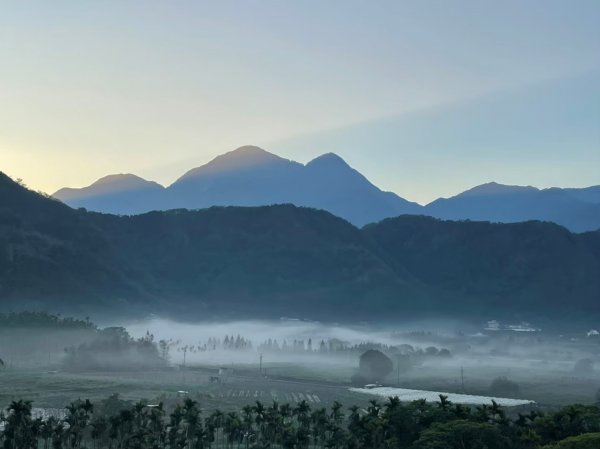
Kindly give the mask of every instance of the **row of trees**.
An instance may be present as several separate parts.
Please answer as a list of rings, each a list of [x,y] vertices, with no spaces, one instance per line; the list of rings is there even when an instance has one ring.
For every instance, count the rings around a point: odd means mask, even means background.
[[[95,330],[96,326],[87,318],[83,320],[69,317],[63,317],[59,314],[55,315],[44,312],[34,312],[25,311],[19,312],[0,313],[0,330],[10,330],[17,328],[33,330],[40,329],[48,329],[65,330],[84,329]]]
[[[148,333],[144,336],[137,339],[131,337],[124,327],[109,327],[97,331],[93,339],[87,342],[78,345],[65,348],[66,356],[63,363],[64,368],[68,370],[124,370],[158,368],[164,367],[167,362],[160,356],[159,349],[152,334]]]
[[[429,346],[422,348],[406,344],[396,345],[388,345],[380,343],[368,342],[353,344],[336,339],[321,340],[314,343],[312,339],[295,339],[288,342],[285,338],[280,344],[277,339],[269,338],[256,346],[257,352],[266,353],[338,353],[359,354],[369,350],[377,350],[396,356],[401,356],[411,364],[415,364],[429,357],[450,357],[452,353],[446,348],[438,348],[434,346]],[[182,344],[181,340],[159,340],[159,346],[161,354],[166,360],[172,347],[179,351],[194,353],[223,350],[250,351],[254,349],[252,341],[238,334],[236,337],[227,335],[222,339],[211,336],[206,342],[201,342],[197,345]]]
[[[203,417],[199,403],[187,398],[168,413],[162,404],[150,405],[144,402],[128,404],[113,397],[112,402],[120,405],[119,410],[96,406],[88,400],[79,400],[68,406],[65,418],[33,419],[30,401],[13,401],[1,419],[4,426],[0,439],[4,449],[85,449],[194,449],[215,448],[350,449],[408,448],[414,449],[597,449],[600,445],[600,409],[594,406],[573,405],[547,415],[535,412],[509,419],[502,408],[495,404],[473,408],[451,403],[445,396],[440,396],[440,401],[435,404],[418,401],[404,403],[393,397],[383,404],[373,400],[365,410],[354,405],[346,410],[337,401],[329,408],[312,409],[306,401],[294,405],[273,403],[268,406],[260,402],[226,414],[217,410]]]

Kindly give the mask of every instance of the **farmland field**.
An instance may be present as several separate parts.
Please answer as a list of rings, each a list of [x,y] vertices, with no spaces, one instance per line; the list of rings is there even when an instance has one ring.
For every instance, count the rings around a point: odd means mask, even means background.
[[[352,380],[358,368],[360,355],[368,348],[376,347],[389,354],[393,368],[380,383],[386,387],[488,397],[502,397],[535,401],[534,407],[551,408],[571,403],[592,404],[600,387],[600,379],[594,370],[600,354],[600,341],[584,334],[566,337],[547,333],[507,334],[493,332],[472,334],[422,331],[399,333],[384,329],[353,328],[298,322],[199,324],[149,322],[130,327],[133,338],[155,338],[156,354],[161,363],[153,367],[141,369],[125,369],[117,364],[110,368],[68,366],[66,348],[74,341],[92,341],[88,330],[78,330],[78,334],[47,333],[39,336],[26,330],[2,334],[0,352],[6,364],[0,367],[0,406],[5,407],[14,399],[31,399],[36,407],[61,408],[78,398],[101,400],[117,392],[125,400],[174,403],[184,397],[196,398],[205,410],[233,410],[257,402],[297,403],[304,401],[314,407],[330,406],[335,400],[347,405],[365,406],[373,396],[349,389],[365,385]],[[492,380],[504,377],[519,386],[518,390],[507,396],[490,390]],[[589,361],[589,372],[578,373],[573,370],[578,361]],[[410,355],[410,365],[400,367],[402,351]],[[243,332],[242,336],[231,337],[232,330]],[[225,339],[216,339],[213,335],[228,335]],[[438,393],[430,393],[428,397],[436,399]],[[244,347],[232,348],[233,343]]]
[[[304,400],[314,407],[329,406],[336,400],[346,405],[355,404],[365,408],[369,400],[377,398],[367,394],[350,390],[349,378],[343,379],[344,370],[332,373],[328,379],[323,372],[320,379],[305,366],[302,370],[292,365],[276,364],[271,371],[266,364],[267,372],[277,373],[277,376],[264,378],[257,375],[258,367],[244,365],[239,375],[232,375],[218,383],[211,382],[210,378],[219,371],[216,366],[197,366],[186,369],[174,368],[141,372],[87,372],[69,373],[58,370],[49,371],[35,370],[5,370],[0,373],[0,406],[4,407],[12,400],[20,398],[32,400],[37,407],[52,408],[61,408],[76,398],[104,399],[117,392],[123,399],[135,401],[143,399],[153,402],[175,403],[184,396],[189,396],[199,401],[205,410],[237,410],[247,404],[253,404],[257,401],[268,403],[274,401],[293,404]],[[555,379],[549,378],[543,382],[521,382],[521,397],[539,402],[534,407],[551,407],[572,402],[592,403],[594,393],[600,386],[598,380]],[[419,389],[451,393],[460,393],[460,387],[456,379],[456,373],[442,370],[435,376],[419,376],[419,369],[401,379],[403,388]],[[487,395],[486,373],[476,373],[480,378],[469,378],[470,394]]]

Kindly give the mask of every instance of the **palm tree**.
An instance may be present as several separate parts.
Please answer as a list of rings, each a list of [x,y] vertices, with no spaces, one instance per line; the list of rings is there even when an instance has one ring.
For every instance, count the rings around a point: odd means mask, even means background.
[[[492,405],[490,409],[491,415],[491,419],[498,423],[505,424],[507,424],[506,420],[506,416],[504,411],[495,400],[492,400]]]
[[[337,401],[334,401],[331,408],[330,418],[337,424],[340,425],[342,422],[344,418],[344,413],[342,412],[342,408],[343,408],[342,404]]]
[[[254,421],[253,414],[253,406],[247,405],[242,408],[242,419],[243,439],[245,442],[246,448],[248,448],[251,440],[254,438],[254,434],[253,425]]]
[[[184,429],[185,441],[186,439],[188,449],[191,449],[198,446],[198,438],[204,436],[204,432],[202,428],[202,420],[200,416],[200,411],[198,407],[198,403],[187,397],[184,401],[182,409],[183,413],[183,418],[182,422]]]
[[[97,448],[97,444],[101,441],[105,434],[108,429],[108,422],[105,417],[100,416],[95,418],[91,423],[91,436],[93,444],[94,449]]]
[[[4,445],[5,449],[26,449],[33,448],[37,442],[31,431],[31,426],[32,422],[31,415],[32,407],[30,401],[17,400],[19,401],[12,401],[7,410],[7,414],[5,418],[5,426],[3,434],[4,438]]]
[[[66,407],[68,413],[64,421],[69,424],[69,428],[67,432],[69,444],[72,449],[76,449],[80,448],[86,430],[89,424],[93,410],[93,405],[87,398],[84,402],[80,400],[73,402]]]
[[[484,422],[485,423],[489,421],[490,419],[490,415],[489,410],[487,405],[483,404],[483,405],[476,407],[476,416],[480,422]]]
[[[238,447],[241,442],[243,433],[242,430],[242,423],[237,413],[235,412],[230,412],[225,416],[224,425],[224,431],[227,437],[228,444],[232,449],[234,442],[237,443]]]
[[[219,429],[223,428],[224,415],[221,411],[217,409],[211,414],[209,418],[213,425],[213,427],[216,432],[216,441],[218,446],[222,447],[223,443],[223,432],[221,432],[221,440],[219,444]]]
[[[54,431],[54,427],[58,421],[55,417],[51,416],[45,421],[44,421],[40,430],[40,435],[43,440],[43,445],[44,449],[49,449],[49,444],[52,437]]]
[[[310,428],[310,407],[306,400],[303,400],[294,408],[293,413],[296,417],[301,427]]]
[[[370,447],[380,447],[382,442],[384,433],[380,414],[381,410],[381,406],[377,400],[370,400],[367,409],[367,415],[364,420],[364,432],[363,437],[367,438],[366,444]]]
[[[385,405],[387,411],[393,411],[399,408],[401,404],[401,403],[400,399],[396,396],[388,398],[388,402]]]
[[[118,417],[118,437],[119,449],[125,449],[126,442],[132,433],[133,425],[134,415],[132,411],[128,409],[124,409],[119,412]]]
[[[292,408],[290,404],[289,403],[285,403],[280,406],[279,410],[283,420],[284,424],[289,422],[289,421],[293,414]]]
[[[266,417],[265,415],[266,411],[264,405],[260,401],[256,401],[256,405],[253,407],[254,419],[256,425],[258,430],[258,440],[261,441],[264,439],[265,429],[265,421]]]
[[[370,400],[369,403],[370,404],[368,408],[367,409],[368,415],[372,417],[378,417],[381,409],[379,402],[376,400]]]
[[[360,408],[354,404],[353,406],[349,407],[350,414],[349,417],[349,422],[347,427],[349,432],[348,447],[353,448],[358,447],[360,438],[361,425],[361,421],[359,412]]]
[[[310,421],[312,425],[312,429],[311,433],[312,435],[314,448],[316,448],[318,443],[324,444],[327,436],[327,429],[329,422],[326,409],[321,407],[320,409],[314,410],[310,416]]]
[[[303,447],[297,437],[296,431],[294,427],[291,423],[286,423],[288,424],[284,424],[281,430],[281,445],[283,449],[290,449],[303,448]]]
[[[148,442],[149,448],[155,449],[159,449],[164,447],[166,440],[166,431],[164,423],[164,416],[165,414],[162,401],[155,407],[150,408],[147,413],[146,424],[148,431]]]
[[[184,410],[181,404],[178,404],[170,415],[169,418],[169,425],[168,436],[169,447],[174,449],[179,448],[183,449],[186,446],[187,442],[185,438],[184,417]]]
[[[439,400],[438,405],[443,411],[447,411],[451,404],[452,404],[451,401],[448,400],[448,396],[446,395],[440,394],[439,396]]]
[[[301,426],[297,428],[295,438],[297,443],[297,447],[303,449],[308,449],[310,444],[310,427]]]
[[[454,404],[453,410],[452,410],[455,417],[461,419],[467,419],[471,414],[471,409],[467,407],[460,404]]]
[[[63,447],[63,443],[65,439],[65,433],[64,426],[63,422],[59,422],[54,428],[54,433],[52,439],[52,449],[62,449]]]

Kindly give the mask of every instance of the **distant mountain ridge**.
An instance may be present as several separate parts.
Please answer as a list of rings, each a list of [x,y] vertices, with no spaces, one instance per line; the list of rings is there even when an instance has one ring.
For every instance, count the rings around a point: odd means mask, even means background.
[[[142,178],[132,174],[109,175],[101,178],[89,186],[77,189],[71,188],[63,188],[56,192],[53,196],[73,207],[84,207],[90,210],[101,212],[121,214],[137,214],[156,209],[161,209],[166,203],[163,198],[165,189],[162,185]]]
[[[206,164],[188,171],[175,182],[166,188],[132,175],[119,175],[113,178],[112,189],[98,182],[81,189],[61,189],[52,196],[76,208],[80,207],[99,212],[128,215],[158,210],[179,209],[199,209],[215,206],[256,206],[278,204],[291,204],[327,210],[359,226],[388,217],[419,212],[421,206],[405,200],[390,192],[381,191],[339,157],[331,153],[316,158],[305,165],[280,157],[254,146],[245,146],[219,156]],[[110,176],[102,179],[110,181]]]
[[[147,315],[152,313],[190,319],[297,317],[330,321],[367,320],[398,322],[411,319],[442,317],[484,321],[491,319],[532,320],[556,323],[595,323],[600,315],[600,231],[574,234],[555,224],[539,222],[500,224],[443,221],[429,217],[404,215],[359,228],[325,211],[288,205],[252,207],[215,207],[194,211],[183,209],[129,216],[118,216],[73,209],[64,204],[29,191],[0,173],[0,309],[38,309],[82,314]]]
[[[600,229],[600,186],[578,189],[570,188],[566,189],[554,188],[541,190],[530,186],[508,186],[492,182],[475,187],[450,198],[440,198],[425,206],[407,200],[391,192],[382,191],[336,154],[328,153],[315,158],[306,165],[280,157],[255,146],[245,146],[219,156],[206,164],[188,171],[170,186],[166,187],[130,174],[106,176],[88,187],[77,189],[63,188],[52,195],[73,207],[82,207],[94,211],[125,215],[137,214],[155,210],[184,209],[199,209],[214,206],[257,206],[279,204],[290,204],[326,210],[358,226],[405,214],[419,214],[454,220],[479,220],[497,222],[517,222],[529,220],[552,221],[576,232]]]
[[[447,199],[442,198],[429,203],[424,209],[424,213],[433,217],[451,220],[469,220],[511,223],[531,220],[550,221],[561,225],[575,232],[582,232],[600,229],[600,186],[578,189],[563,189],[557,188],[539,189],[529,186],[510,186],[494,183],[488,183],[474,188]]]

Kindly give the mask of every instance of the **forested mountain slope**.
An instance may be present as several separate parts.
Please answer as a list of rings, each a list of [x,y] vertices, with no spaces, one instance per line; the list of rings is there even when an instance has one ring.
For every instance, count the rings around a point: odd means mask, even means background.
[[[533,319],[539,317],[557,320],[567,317],[588,322],[600,317],[600,232],[574,234],[555,224],[538,222],[495,224],[483,222],[453,222],[418,216],[400,216],[360,229],[324,211],[286,205],[262,207],[216,207],[197,211],[175,210],[122,217],[70,209],[61,203],[29,191],[2,174],[0,178],[0,303],[4,309],[33,307],[76,312],[123,314],[164,314],[190,317],[222,317],[267,318],[286,316],[328,320],[400,320],[418,317],[445,317]]]

